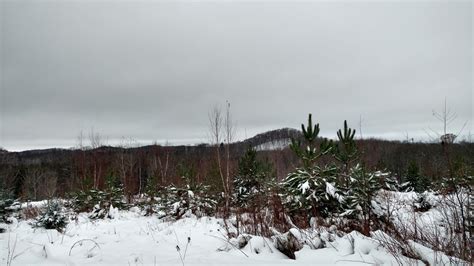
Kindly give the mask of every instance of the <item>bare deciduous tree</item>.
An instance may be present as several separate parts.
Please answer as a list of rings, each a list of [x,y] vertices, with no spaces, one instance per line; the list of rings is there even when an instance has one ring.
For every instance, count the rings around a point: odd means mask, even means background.
[[[464,249],[467,250],[469,238],[468,235],[468,222],[470,218],[467,209],[469,197],[466,197],[466,190],[470,188],[466,184],[462,184],[466,181],[463,177],[467,177],[467,173],[460,173],[458,169],[455,168],[451,156],[452,151],[451,150],[456,137],[460,135],[467,123],[467,120],[457,135],[448,132],[448,126],[456,120],[457,114],[448,108],[446,99],[445,97],[444,108],[442,112],[433,111],[433,116],[443,123],[443,134],[440,136],[440,134],[433,130],[432,131],[439,136],[448,168],[448,175],[449,177],[446,182],[451,191],[453,198],[452,202],[456,210],[459,210],[459,221],[462,233],[462,241]]]
[[[234,139],[235,133],[235,127],[231,115],[230,108],[230,104],[227,100],[226,105],[225,116],[223,117],[221,108],[217,105],[212,108],[208,114],[209,122],[210,141],[212,145],[214,145],[216,150],[216,154],[219,171],[223,187],[226,204],[226,210],[228,210],[230,202],[230,185],[231,181],[230,179],[231,175],[230,170],[230,145]],[[222,161],[220,148],[224,145],[225,147],[225,176],[224,174]]]
[[[25,196],[29,199],[34,200],[38,200],[39,196],[38,190],[40,186],[40,184],[44,183],[45,179],[46,179],[44,173],[43,169],[40,168],[42,167],[38,167],[30,166],[26,171],[24,182],[23,187],[24,185],[24,190]]]
[[[220,146],[222,139],[222,134],[223,120],[221,108],[216,105],[208,112],[209,125],[210,141],[211,145],[215,146],[216,152],[217,161],[220,175],[225,195],[228,195],[227,187],[223,173],[222,169],[222,165],[220,151]]]
[[[84,135],[82,129],[77,137],[77,147],[78,149],[83,151],[84,149],[85,151],[84,140]]]
[[[91,128],[91,130],[89,134],[89,140],[91,149],[95,149],[100,147],[104,145],[103,140],[103,136],[99,134],[101,133],[95,132],[93,128]],[[82,130],[81,133],[82,135]]]
[[[162,150],[164,154],[164,159],[159,153],[156,157],[158,158],[158,162],[160,169],[161,183],[164,184],[167,179],[168,174],[169,160],[169,156],[170,152],[169,145],[168,141],[166,141],[165,145]]]
[[[132,151],[128,150],[131,148],[138,146],[136,142],[133,138],[129,137],[131,138],[122,137],[120,145],[121,149],[119,160],[120,166],[120,171],[122,184],[126,187],[129,187],[129,181],[130,183],[129,177],[133,176],[134,164],[135,166],[136,161],[135,157]]]
[[[230,108],[230,104],[227,100],[226,113],[224,123],[226,142],[226,188],[229,193],[230,189],[230,144],[233,142],[235,134],[235,126],[231,116]]]
[[[57,191],[57,179],[58,179],[56,174],[51,174],[46,178],[45,178],[40,189],[40,190],[44,192],[47,198],[50,199],[54,197],[56,195]]]
[[[440,112],[433,110],[432,113],[435,118],[441,122],[442,122],[443,128],[442,134],[430,128],[431,132],[438,136],[434,138],[431,134],[427,132],[428,136],[432,139],[436,139],[441,140],[441,142],[450,144],[454,142],[457,137],[461,134],[467,124],[467,120],[463,125],[460,130],[457,134],[453,134],[453,132],[448,132],[448,128],[457,118],[457,114],[450,109],[447,105],[447,101],[445,97],[443,110]]]
[[[92,127],[89,136],[89,138],[90,146],[93,151],[92,156],[93,170],[93,186],[96,190],[97,189],[99,185],[99,179],[101,175],[102,169],[101,165],[98,160],[98,155],[97,151],[94,151],[96,149],[104,145],[103,142],[103,138],[97,131],[96,133]]]

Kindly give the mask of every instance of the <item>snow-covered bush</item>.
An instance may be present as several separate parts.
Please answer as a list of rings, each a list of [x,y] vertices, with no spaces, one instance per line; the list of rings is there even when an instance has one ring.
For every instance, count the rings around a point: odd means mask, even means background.
[[[164,212],[164,216],[168,216],[177,219],[191,213],[198,216],[211,215],[215,212],[217,202],[214,196],[210,192],[210,187],[202,184],[192,184],[188,178],[184,177],[183,178],[186,184],[182,187],[171,185],[163,188],[159,195],[158,206],[158,211]]]
[[[345,203],[346,211],[341,215],[363,220],[363,233],[368,235],[370,230],[370,224],[373,212],[372,210],[373,206],[372,202],[377,192],[380,188],[379,172],[367,172],[363,167],[358,164],[350,170],[350,189],[348,189],[346,196],[346,205]]]
[[[274,236],[274,247],[287,256],[291,259],[296,259],[295,252],[301,250],[303,247],[303,240],[301,236],[301,234],[298,229],[294,228],[291,228],[287,233]]]
[[[0,189],[0,222],[6,222],[9,216],[11,215],[12,211],[11,206],[16,202],[13,198],[13,194],[8,191],[3,189]]]
[[[265,206],[266,202],[265,197],[267,195],[272,183],[272,179],[270,177],[271,168],[269,164],[261,161],[257,160],[257,153],[255,149],[249,148],[244,155],[239,161],[237,174],[234,178],[233,187],[233,204],[238,207],[249,208],[262,207],[258,205],[262,205]]]
[[[91,189],[89,190],[76,192],[72,197],[71,204],[73,208],[76,212],[88,212],[92,211],[91,218],[103,218],[107,217],[110,210],[114,207],[119,209],[123,209],[127,207],[127,205],[124,200],[124,196],[123,189],[120,185],[114,185],[110,180],[106,189],[104,190]]]
[[[102,206],[98,204],[96,204],[91,212],[89,216],[89,218],[94,219],[101,219],[108,218],[113,219],[117,216],[118,210],[119,209],[115,207],[111,204],[107,206],[109,207]]]
[[[147,184],[145,188],[146,193],[143,195],[139,195],[139,197],[138,201],[135,200],[134,202],[139,204],[145,211],[145,216],[149,216],[155,213],[156,211],[156,206],[157,200],[156,202],[158,187],[158,180],[156,176],[150,176],[147,180]],[[142,199],[144,200],[140,200],[140,198]]]
[[[106,215],[111,205],[122,210],[126,205],[123,196],[122,189],[118,188],[113,188],[105,191],[93,189],[85,191],[80,191],[75,194],[72,200],[72,206],[76,212],[88,212],[92,211],[91,218],[102,218],[106,217]]]
[[[423,193],[418,195],[418,198],[414,204],[414,210],[420,212],[425,212],[429,210],[433,207],[431,203],[427,198],[427,195]]]
[[[62,205],[58,200],[52,200],[48,202],[48,203],[44,212],[36,219],[35,224],[36,227],[42,227],[46,229],[55,229],[61,233],[68,224],[68,218]]]
[[[344,200],[340,192],[335,185],[335,168],[328,168],[322,169],[318,167],[311,169],[298,168],[296,171],[289,174],[282,184],[285,194],[283,201],[290,211],[311,211],[313,215],[321,215],[325,217],[340,210],[340,205]]]

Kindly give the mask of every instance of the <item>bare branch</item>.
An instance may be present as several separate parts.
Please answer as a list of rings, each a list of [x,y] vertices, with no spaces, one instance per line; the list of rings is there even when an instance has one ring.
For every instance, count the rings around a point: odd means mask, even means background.
[[[89,136],[89,140],[91,148],[94,149],[98,148],[102,146],[103,146],[103,138],[100,134],[100,133],[94,131],[94,127],[93,129],[92,127]]]

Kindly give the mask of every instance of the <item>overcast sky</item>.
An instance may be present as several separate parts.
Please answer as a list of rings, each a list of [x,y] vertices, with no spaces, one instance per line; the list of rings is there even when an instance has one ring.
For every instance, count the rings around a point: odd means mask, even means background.
[[[131,137],[145,145],[153,142],[194,143],[207,141],[208,111],[214,105],[230,101],[239,139],[267,130],[285,127],[298,128],[310,111],[320,123],[323,135],[333,137],[345,118],[356,129],[362,116],[362,135],[402,140],[408,135],[417,139],[427,139],[426,130],[442,131],[442,125],[432,115],[432,109],[441,110],[445,99],[459,118],[451,125],[453,133],[458,133],[465,121],[470,122],[462,134],[467,134],[473,128],[472,1],[428,2],[302,2],[222,2],[54,1],[0,1],[0,59],[1,89],[0,146],[10,150],[74,146],[81,130],[86,134],[93,128],[113,144],[122,137]]]

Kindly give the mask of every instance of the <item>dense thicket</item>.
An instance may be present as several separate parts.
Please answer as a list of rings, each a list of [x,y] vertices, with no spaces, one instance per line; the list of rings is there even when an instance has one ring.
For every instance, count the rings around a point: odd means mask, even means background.
[[[71,150],[55,149],[19,152],[0,152],[0,186],[14,193],[14,197],[29,200],[45,199],[53,195],[64,196],[69,193],[84,189],[105,189],[107,177],[114,175],[123,186],[125,193],[129,195],[145,192],[148,184],[152,179],[157,185],[184,184],[181,176],[182,166],[187,165],[194,172],[195,180],[211,186],[211,190],[218,191],[221,185],[212,147],[204,144],[195,146],[177,146],[167,147],[155,145],[131,148],[104,147],[88,150]],[[421,180],[413,182],[414,189],[418,190],[426,185],[440,185],[441,178],[447,174],[448,170],[441,145],[437,143],[408,143],[371,139],[355,140],[358,149],[360,160],[368,170],[381,169],[390,172],[401,181]],[[246,152],[247,147],[269,142],[293,138],[302,140],[301,132],[293,129],[282,129],[262,134],[243,142],[232,144],[230,148],[230,160],[231,172],[236,173],[239,158]],[[299,159],[289,147],[282,150],[258,151],[256,157],[270,162],[277,180],[282,180],[298,165]],[[454,167],[467,168],[474,166],[474,143],[456,143],[451,146],[451,156]],[[318,164],[322,165],[337,161],[337,157],[328,157],[319,159]],[[319,145],[321,139],[315,139],[315,145]],[[341,151],[345,147],[341,144]]]

